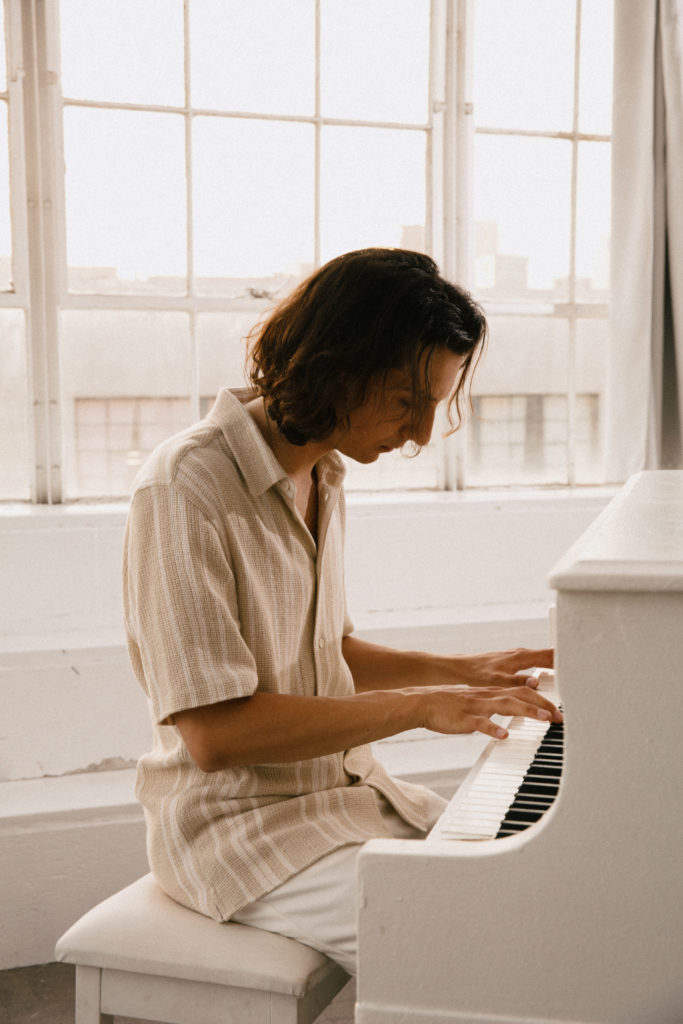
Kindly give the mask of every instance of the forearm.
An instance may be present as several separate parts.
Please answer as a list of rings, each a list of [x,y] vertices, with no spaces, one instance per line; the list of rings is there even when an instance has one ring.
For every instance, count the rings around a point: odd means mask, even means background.
[[[451,686],[517,686],[525,682],[532,687],[536,685],[535,678],[524,674],[532,668],[552,668],[554,658],[552,649],[538,649],[516,648],[508,651],[457,655],[440,655],[424,652],[398,650],[371,643],[350,635],[342,639],[343,655],[352,673],[356,692],[362,692],[371,689],[391,689],[404,686],[446,685]]]
[[[344,658],[352,673],[355,688],[358,693],[370,690],[381,690],[394,689],[406,686],[433,685],[452,682],[446,671],[441,657],[427,652],[399,650],[361,640],[350,634],[342,640],[342,651]]]
[[[423,714],[419,695],[403,692],[386,693],[375,691],[342,697],[311,697],[256,692],[253,696],[189,710],[175,715],[174,720],[194,761],[206,772],[239,765],[294,762],[323,756],[380,739],[420,725]]]
[[[243,765],[295,762],[331,754],[417,727],[423,727],[448,734],[478,731],[502,739],[507,733],[491,720],[492,715],[540,717],[546,720],[562,721],[562,715],[546,698],[526,686],[503,689],[495,687],[467,688],[436,686],[413,686],[395,690],[374,690],[342,697],[308,697],[284,694],[256,693],[252,696],[188,710],[175,715],[174,720],[194,762],[206,772]]]

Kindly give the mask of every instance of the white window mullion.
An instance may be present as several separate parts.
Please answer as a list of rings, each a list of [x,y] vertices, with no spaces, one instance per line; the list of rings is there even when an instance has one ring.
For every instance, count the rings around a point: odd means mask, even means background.
[[[185,145],[186,187],[186,244],[187,248],[186,289],[189,296],[194,295],[194,230],[193,207],[193,168],[192,137],[193,117],[191,93],[191,46],[189,1],[185,0],[184,5],[184,79],[185,109],[184,116],[185,124],[184,141]]]
[[[447,0],[432,0],[430,11],[430,55],[428,113],[430,126],[427,136],[427,162],[425,246],[442,270],[444,269],[444,137],[446,115],[446,74]],[[443,436],[448,426],[445,414],[440,406],[432,440],[437,450],[437,474],[436,485],[439,490],[447,489],[449,477],[448,469],[449,451],[452,440]]]
[[[55,138],[52,118],[59,99],[58,68],[51,63],[52,55],[48,46],[48,32],[55,32],[51,21],[57,17],[54,5],[27,0],[21,5],[25,89],[24,94],[27,227],[30,309],[28,320],[29,377],[34,412],[33,427],[34,464],[32,495],[34,501],[54,504],[62,501],[62,452],[58,346],[57,290],[58,285],[57,254],[62,248],[55,223]]]
[[[321,9],[320,0],[315,1],[315,101],[314,115],[315,119],[314,134],[314,194],[313,198],[314,206],[314,267],[319,267],[321,262],[321,159],[322,133],[321,106]]]
[[[184,0],[184,91],[185,103],[184,124],[186,212],[186,289],[190,304],[189,317],[189,338],[192,373],[190,395],[191,420],[195,421],[200,418],[201,392],[200,358],[197,325],[197,311],[194,297],[195,292],[194,240],[193,167],[193,118],[191,84],[191,65],[192,59],[190,25],[190,0]]]
[[[457,22],[454,27],[455,31],[454,48],[450,56],[450,62],[454,76],[454,123],[455,191],[453,212],[455,219],[453,226],[455,247],[452,271],[457,282],[463,287],[471,288],[473,284],[473,191],[474,133],[473,100],[474,0],[457,0]]]
[[[53,242],[51,268],[54,285],[55,303],[58,309],[68,290],[68,267],[66,225],[66,205],[64,163],[64,107],[61,84],[61,66],[59,8],[55,0],[49,0],[46,6],[46,47],[48,75],[48,102],[43,114],[49,119],[49,130],[44,128],[50,143],[46,156],[47,160],[46,172],[49,176],[51,197],[49,207]]]
[[[580,75],[581,61],[581,0],[576,1],[574,64],[574,82],[571,171],[569,280],[568,285],[568,301],[570,312],[568,324],[568,368],[567,391],[567,482],[570,487],[576,486],[576,341],[577,331],[576,300],[577,296],[576,281],[577,209],[579,130]]]
[[[447,0],[432,0],[430,14],[430,47],[429,98],[428,103],[430,128],[427,141],[428,152],[427,169],[427,200],[425,241],[428,250],[442,269],[444,265],[444,138],[446,102],[446,62]]]
[[[444,246],[443,269],[444,275],[467,288],[471,287],[473,272],[472,223],[472,197],[474,122],[473,118],[472,85],[473,23],[474,8],[473,0],[448,0],[447,21],[446,84],[446,100],[444,138]],[[446,447],[446,490],[463,490],[466,483],[466,437],[464,431],[458,431],[448,439]]]
[[[7,5],[5,30],[6,34],[9,117],[9,150],[11,186],[10,191],[10,203],[12,234],[13,280],[14,291],[3,295],[3,305],[20,306],[27,309],[29,301],[28,287],[29,267],[28,258],[27,226],[26,163],[24,100],[25,78],[22,38],[22,26],[21,5],[16,1]]]

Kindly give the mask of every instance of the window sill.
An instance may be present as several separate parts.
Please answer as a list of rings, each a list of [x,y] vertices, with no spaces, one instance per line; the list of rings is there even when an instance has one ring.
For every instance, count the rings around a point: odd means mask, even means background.
[[[405,490],[368,491],[354,490],[346,492],[346,506],[356,514],[371,514],[374,509],[424,510],[425,514],[441,511],[445,508],[458,509],[490,503],[502,506],[547,504],[551,506],[584,505],[588,503],[597,505],[606,504],[622,486],[617,484],[574,488],[562,487],[523,487],[470,489],[466,491]],[[127,499],[100,501],[83,499],[56,505],[34,504],[27,502],[0,502],[0,530],[4,521],[38,523],[48,519],[56,523],[71,523],[82,517],[86,522],[98,517],[116,519],[127,515],[129,503]]]

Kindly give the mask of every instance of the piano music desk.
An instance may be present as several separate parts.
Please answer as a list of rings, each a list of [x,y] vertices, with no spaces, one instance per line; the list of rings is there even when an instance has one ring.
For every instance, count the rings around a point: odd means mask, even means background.
[[[430,837],[428,841],[375,840],[365,846],[360,863],[358,1024],[682,1024],[683,1013],[683,472],[638,473],[621,491],[550,575],[557,594],[556,682],[565,709],[565,749],[562,781],[556,802],[540,821],[518,835],[496,840],[468,841]]]

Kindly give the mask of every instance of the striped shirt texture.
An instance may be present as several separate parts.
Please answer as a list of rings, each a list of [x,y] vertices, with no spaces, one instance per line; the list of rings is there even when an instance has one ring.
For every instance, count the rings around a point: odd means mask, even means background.
[[[142,468],[132,496],[124,550],[124,610],[130,660],[147,697],[153,726],[153,749],[139,759],[136,793],[145,810],[149,865],[164,890],[177,901],[217,920],[225,920],[335,848],[375,837],[392,837],[379,811],[377,794],[383,794],[406,821],[420,829],[428,829],[430,799],[427,790],[391,778],[373,756],[369,745],[294,763],[252,765],[205,773],[194,764],[172,717],[183,710],[262,692],[334,696],[354,693],[353,680],[342,654],[342,638],[352,631],[344,596],[344,465],[336,452],[318,462],[319,520],[317,546],[296,508],[294,487],[246,409],[230,391],[223,390],[207,418],[161,445]]]

